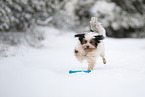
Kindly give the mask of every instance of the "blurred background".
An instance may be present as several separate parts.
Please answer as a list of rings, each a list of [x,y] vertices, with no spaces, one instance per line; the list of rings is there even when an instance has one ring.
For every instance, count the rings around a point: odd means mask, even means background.
[[[91,17],[97,17],[104,27],[106,28],[108,37],[124,38],[131,37],[140,38],[145,37],[145,0],[1,0],[0,3],[0,32],[6,33],[13,32],[22,32],[26,31],[31,27],[35,25],[48,26],[52,25],[55,27],[60,29],[71,30],[78,32],[87,31],[89,30],[89,21]]]

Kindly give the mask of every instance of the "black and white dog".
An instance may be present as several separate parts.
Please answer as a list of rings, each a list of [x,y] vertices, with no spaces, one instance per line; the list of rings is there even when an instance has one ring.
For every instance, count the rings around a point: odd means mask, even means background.
[[[90,22],[91,30],[95,31],[93,32],[85,32],[82,34],[76,34],[75,37],[78,37],[79,41],[78,45],[75,47],[74,52],[77,59],[82,62],[85,58],[88,62],[88,70],[93,70],[96,63],[96,58],[100,56],[102,57],[104,65],[105,63],[106,65],[106,60],[104,56],[105,56],[105,50],[103,40],[106,36],[106,32],[105,30],[98,21],[97,18],[93,17],[92,17]]]

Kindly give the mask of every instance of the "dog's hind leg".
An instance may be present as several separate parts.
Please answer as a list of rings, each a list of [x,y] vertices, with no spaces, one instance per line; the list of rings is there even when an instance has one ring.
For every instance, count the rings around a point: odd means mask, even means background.
[[[102,57],[104,65],[105,63],[106,65],[106,60],[104,56],[104,54],[99,55]]]
[[[100,56],[102,57],[104,65],[105,63],[106,65],[106,60],[104,56],[105,56],[104,51]]]

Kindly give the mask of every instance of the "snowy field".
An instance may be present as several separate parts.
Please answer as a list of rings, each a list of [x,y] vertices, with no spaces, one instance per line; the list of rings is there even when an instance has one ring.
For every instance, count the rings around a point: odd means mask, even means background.
[[[68,74],[69,70],[79,70],[83,69],[83,70],[87,69],[87,62],[79,63],[76,59],[73,54],[73,50],[76,43],[78,39],[74,39],[74,34],[75,33],[71,32],[67,34],[61,31],[62,35],[60,35],[60,31],[52,28],[45,28],[46,40],[43,41],[44,47],[38,49],[30,48],[21,49],[22,53],[18,53],[16,56],[12,56],[5,58],[0,59],[0,97],[145,97],[145,39],[122,39],[106,38],[105,40],[106,56],[107,64],[104,65],[101,59],[102,58],[98,58],[95,70],[88,74],[84,73]]]

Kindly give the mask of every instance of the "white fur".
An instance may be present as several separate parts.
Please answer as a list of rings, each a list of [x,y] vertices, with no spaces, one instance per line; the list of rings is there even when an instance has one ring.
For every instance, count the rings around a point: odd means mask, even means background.
[[[93,17],[92,16],[90,23],[91,28],[93,31],[98,32],[98,33],[104,35],[102,36],[106,37],[106,33],[105,29],[101,26],[101,23],[99,23],[97,18]]]
[[[93,38],[93,37],[96,38],[94,36],[100,35],[98,33],[90,32],[89,32],[85,34],[85,39],[89,40]]]
[[[75,48],[76,51],[77,49],[78,53],[75,53],[76,58],[81,62],[85,59],[87,60],[89,64],[88,65],[88,70],[93,70],[94,67],[96,63],[96,58],[100,56],[102,57],[104,64],[106,64],[106,61],[104,55],[105,57],[105,51],[104,44],[103,40],[100,41],[102,42],[98,44],[97,48],[96,48],[90,52],[86,52],[80,43],[80,41],[78,44]],[[105,38],[106,34],[105,34],[106,32],[104,28],[103,28],[97,20],[98,19],[93,17],[90,22],[91,28],[91,29],[96,31],[99,33],[89,32],[85,34],[85,39],[89,40],[93,38],[94,38],[94,36],[100,35],[100,34],[104,36]]]

